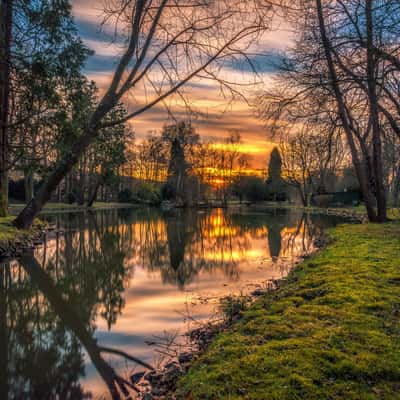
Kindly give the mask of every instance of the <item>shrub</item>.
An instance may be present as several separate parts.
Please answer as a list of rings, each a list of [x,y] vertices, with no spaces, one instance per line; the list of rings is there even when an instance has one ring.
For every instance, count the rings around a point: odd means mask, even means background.
[[[25,192],[24,179],[21,179],[16,181],[10,180],[9,183],[9,197],[14,199],[17,200],[24,201],[25,199]]]
[[[162,186],[161,190],[161,194],[162,200],[174,200],[176,196],[176,192],[175,187],[169,182],[167,182]]]
[[[249,201],[254,202],[262,201],[266,199],[267,194],[266,189],[266,185],[263,179],[256,177],[251,177],[247,178],[246,183],[244,189],[245,198]]]
[[[159,187],[153,184],[146,183],[142,183],[137,186],[136,191],[136,201],[141,202],[152,205],[157,205],[161,203],[161,192]]]
[[[127,203],[131,202],[133,198],[133,194],[131,189],[127,188],[125,188],[118,193],[118,202],[123,203]]]
[[[331,204],[333,199],[333,195],[327,194],[320,194],[322,195],[317,195],[313,196],[313,201],[314,203],[317,207],[326,208]]]
[[[233,295],[229,295],[220,299],[219,309],[222,313],[225,320],[229,323],[239,318],[245,310],[247,310],[251,301],[251,297],[241,294],[237,296]]]

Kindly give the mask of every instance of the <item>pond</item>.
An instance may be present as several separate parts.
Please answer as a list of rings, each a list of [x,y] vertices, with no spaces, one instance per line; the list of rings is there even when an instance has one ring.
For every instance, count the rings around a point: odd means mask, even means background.
[[[140,370],[136,364],[109,352],[99,353],[99,347],[125,352],[153,365],[159,361],[159,352],[150,342],[184,333],[191,325],[208,318],[215,312],[220,297],[230,294],[247,293],[266,285],[269,280],[285,277],[300,256],[314,251],[314,241],[324,229],[343,221],[332,216],[303,214],[293,210],[253,210],[247,207],[224,210],[162,212],[154,209],[125,209],[105,211],[58,214],[47,218],[57,229],[48,235],[44,244],[18,260],[3,261],[0,267],[0,399],[54,399],[110,398],[110,384],[107,379],[110,365],[123,377],[128,378],[132,372]]]

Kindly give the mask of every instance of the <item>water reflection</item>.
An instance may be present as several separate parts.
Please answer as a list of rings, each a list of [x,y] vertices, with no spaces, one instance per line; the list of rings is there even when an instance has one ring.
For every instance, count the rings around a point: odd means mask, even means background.
[[[283,263],[313,249],[313,240],[320,234],[322,229],[335,223],[334,219],[323,216],[300,215],[294,212],[280,211],[251,213],[235,211],[189,212],[176,211],[164,214],[154,210],[121,211],[58,215],[50,219],[57,227],[57,232],[40,248],[16,261],[3,261],[0,267],[0,399],[86,399],[108,392],[109,397],[117,398],[126,396],[131,389],[121,373],[115,360],[105,356],[110,350],[125,351],[151,360],[151,350],[144,347],[144,336],[162,331],[167,325],[174,327],[182,323],[175,314],[177,304],[183,304],[183,294],[190,290],[214,289],[219,293],[238,287],[245,281],[267,279],[272,271],[286,274],[291,265]],[[103,384],[89,372],[94,368],[102,379]],[[235,282],[227,289],[224,282]],[[85,370],[90,375],[84,380]],[[203,308],[199,313],[206,314]]]

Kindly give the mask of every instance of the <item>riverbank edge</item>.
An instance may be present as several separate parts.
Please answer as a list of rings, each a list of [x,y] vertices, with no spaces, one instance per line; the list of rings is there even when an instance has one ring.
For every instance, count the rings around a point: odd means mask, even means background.
[[[307,207],[299,205],[294,205],[282,203],[265,202],[262,203],[251,205],[251,209],[278,209],[289,210],[302,211],[306,213],[327,215],[345,218],[349,221],[364,223],[368,223],[368,217],[364,206],[344,207],[329,207],[325,208],[323,207],[309,206]],[[398,219],[400,215],[399,211],[395,209],[389,209],[388,212],[390,218]]]
[[[9,217],[0,218],[0,259],[9,258],[14,258],[20,256],[25,251],[41,244],[45,235],[50,229],[49,225],[45,222],[36,218],[31,228],[27,230],[19,230],[12,224],[16,216],[7,216]]]
[[[135,205],[123,203],[95,203],[93,207],[78,206],[55,203],[51,203],[39,214],[39,218],[36,218],[31,228],[27,230],[18,230],[13,224],[16,214],[26,205],[10,205],[10,209],[12,214],[7,217],[0,218],[0,259],[9,258],[15,258],[20,256],[23,252],[34,248],[41,245],[45,237],[50,231],[55,230],[48,223],[40,219],[40,215],[54,215],[62,213],[75,213],[92,211],[95,212],[100,211],[136,208]]]
[[[326,247],[296,267],[276,290],[267,293],[245,312],[240,320],[225,331],[217,335],[205,352],[198,357],[178,383],[175,397],[179,399],[306,399],[368,399],[399,398],[400,362],[400,269],[400,223],[394,222],[381,225],[369,224],[343,225],[329,231],[329,242]]]
[[[38,215],[52,215],[62,213],[74,213],[92,211],[104,211],[108,210],[129,209],[134,209],[142,207],[141,205],[126,203],[95,203],[92,207],[84,206],[71,205],[62,203],[50,203],[44,207],[44,209]],[[11,214],[16,214],[24,208],[25,204],[11,204],[10,207]]]

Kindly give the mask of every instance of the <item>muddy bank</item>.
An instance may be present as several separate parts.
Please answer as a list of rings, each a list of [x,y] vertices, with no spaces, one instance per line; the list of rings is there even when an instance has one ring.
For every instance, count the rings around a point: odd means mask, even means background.
[[[12,221],[1,224],[0,231],[0,235],[7,228],[6,232],[0,239],[0,259],[9,258],[15,258],[20,256],[25,252],[34,248],[42,244],[46,235],[50,232],[54,230],[54,228],[46,223],[41,221],[36,221],[30,230],[18,230],[12,226]]]

